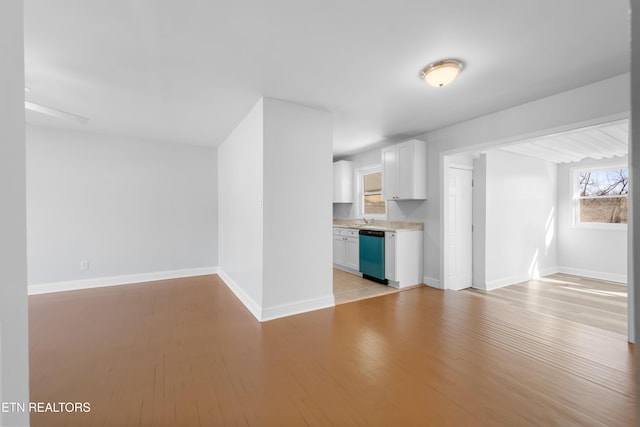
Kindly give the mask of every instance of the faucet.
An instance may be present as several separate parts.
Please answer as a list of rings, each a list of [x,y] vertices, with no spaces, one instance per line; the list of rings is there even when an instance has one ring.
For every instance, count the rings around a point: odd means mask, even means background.
[[[369,225],[369,223],[366,217],[363,216],[363,219],[365,223],[365,225]]]

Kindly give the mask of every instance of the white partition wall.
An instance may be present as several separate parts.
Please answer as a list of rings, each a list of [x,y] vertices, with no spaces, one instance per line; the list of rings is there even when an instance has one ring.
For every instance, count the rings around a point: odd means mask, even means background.
[[[638,254],[640,250],[640,188],[636,185],[640,180],[640,119],[640,42],[640,8],[637,1],[632,1],[631,25],[632,51],[632,81],[631,85],[632,93],[632,106],[629,159],[630,165],[631,195],[631,204],[628,239],[629,245],[628,281],[629,285],[628,301],[628,334],[630,342],[637,343],[640,332],[640,314],[638,310],[640,306],[640,292],[637,287],[637,279],[640,275],[640,258]],[[640,396],[640,369],[636,369],[637,375],[636,390]],[[636,368],[640,365],[640,351],[636,350]],[[637,405],[637,419],[640,420],[640,405]]]
[[[266,320],[333,305],[332,282],[332,154],[332,125],[330,113],[282,101],[265,98],[258,103],[219,148],[219,232],[220,276],[258,320]]]
[[[269,98],[264,100],[264,292],[264,319],[268,319],[333,305],[332,248],[332,121],[331,113]]]
[[[263,226],[262,202],[263,198],[263,102],[261,99],[218,149],[218,174],[219,272],[222,278],[249,310],[260,320],[262,316],[263,272],[263,246],[262,242]]]
[[[486,185],[485,276],[484,288],[481,283],[479,288],[489,290],[557,272],[557,237],[555,220],[557,209],[557,166],[552,163],[498,150],[492,150],[486,154]]]
[[[29,402],[29,379],[27,289],[26,232],[26,171],[24,121],[24,99],[23,2],[18,0],[5,0],[0,3],[0,119],[0,195],[2,202],[0,213],[0,332],[0,402]],[[0,425],[13,426],[29,425],[29,412],[11,411],[0,411]]]

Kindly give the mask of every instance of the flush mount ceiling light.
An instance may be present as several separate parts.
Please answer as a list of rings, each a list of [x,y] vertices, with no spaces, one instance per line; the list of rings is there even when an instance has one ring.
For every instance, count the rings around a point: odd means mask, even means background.
[[[433,86],[438,87],[444,86],[452,82],[463,69],[463,65],[462,61],[455,59],[448,59],[435,62],[430,64],[423,69],[420,77]]]

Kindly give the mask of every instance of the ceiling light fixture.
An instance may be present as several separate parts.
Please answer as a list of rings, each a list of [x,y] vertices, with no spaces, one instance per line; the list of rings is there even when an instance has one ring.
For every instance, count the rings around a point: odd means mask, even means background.
[[[438,87],[442,87],[452,82],[463,69],[463,65],[462,61],[455,59],[448,59],[435,62],[430,64],[423,69],[420,77],[433,86]]]

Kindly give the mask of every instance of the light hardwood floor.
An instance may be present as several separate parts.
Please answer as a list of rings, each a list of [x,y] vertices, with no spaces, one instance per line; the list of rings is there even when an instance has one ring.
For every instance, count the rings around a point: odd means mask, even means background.
[[[473,290],[466,290],[494,302],[504,303],[525,309],[532,312],[593,326],[627,336],[627,286],[620,283],[582,277],[573,275],[558,273],[538,279],[520,283],[488,292]]]
[[[263,323],[258,323],[216,275],[36,296],[30,296],[30,341],[31,401],[91,402],[91,412],[82,414],[42,413],[31,415],[32,426],[200,426],[225,425],[282,426],[312,425],[449,426],[633,426],[635,401],[632,354],[633,348],[618,334],[559,318],[537,314],[514,305],[497,304],[468,292],[451,292],[422,287]]]

